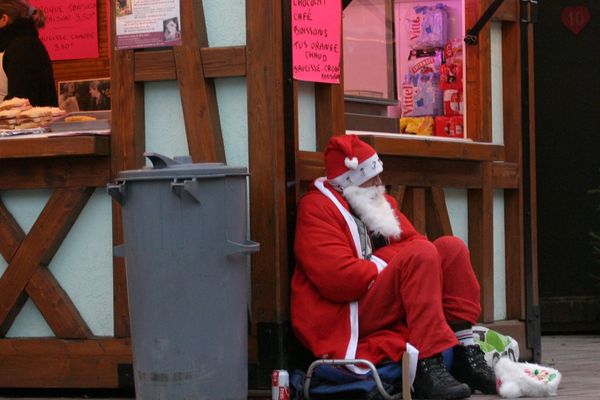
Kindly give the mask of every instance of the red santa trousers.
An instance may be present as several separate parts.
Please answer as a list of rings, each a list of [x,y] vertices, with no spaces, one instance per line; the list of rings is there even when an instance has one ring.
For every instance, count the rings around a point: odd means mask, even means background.
[[[419,358],[427,358],[459,343],[447,322],[464,321],[474,324],[480,315],[480,288],[472,267],[467,247],[459,238],[447,236],[431,242],[425,239],[409,240],[394,244],[397,250],[385,269],[381,272],[369,290],[359,301],[359,356],[361,346],[369,346],[369,337],[376,338],[379,332],[391,330],[403,334],[407,341],[419,350]]]

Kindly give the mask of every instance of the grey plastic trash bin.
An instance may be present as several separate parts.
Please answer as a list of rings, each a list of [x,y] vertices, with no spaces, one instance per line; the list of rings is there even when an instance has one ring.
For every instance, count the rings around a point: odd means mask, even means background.
[[[122,205],[124,245],[121,250],[125,257],[128,285],[136,396],[138,400],[247,399],[247,297],[248,287],[247,254],[258,251],[259,244],[246,239],[247,231],[246,168],[227,166],[215,163],[193,164],[188,160],[172,159],[158,154],[146,153],[154,167],[120,172],[115,184],[108,184],[108,192]]]

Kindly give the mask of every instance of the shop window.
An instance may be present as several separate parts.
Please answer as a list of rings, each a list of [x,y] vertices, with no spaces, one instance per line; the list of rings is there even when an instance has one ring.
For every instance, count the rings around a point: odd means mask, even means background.
[[[345,8],[343,18],[344,46],[344,89],[347,113],[355,116],[368,114],[387,121],[393,132],[418,135],[464,138],[466,134],[464,127],[465,110],[464,69],[464,0],[429,1],[385,0],[354,0]],[[355,118],[348,124],[348,129],[369,130],[374,118]]]

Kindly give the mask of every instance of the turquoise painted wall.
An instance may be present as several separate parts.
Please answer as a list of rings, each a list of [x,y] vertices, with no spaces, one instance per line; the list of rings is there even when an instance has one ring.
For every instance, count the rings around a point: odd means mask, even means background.
[[[70,296],[94,334],[112,336],[113,332],[111,200],[102,187],[95,192],[67,237],[49,267],[56,278]],[[146,107],[146,150],[170,156],[189,154],[185,137],[182,111],[178,88],[176,82],[159,82],[145,85]],[[246,81],[242,78],[216,80],[216,88],[227,161],[229,165],[248,166],[247,143],[247,131]],[[245,0],[203,0],[210,46],[244,45],[246,28],[245,21]],[[24,231],[28,232],[50,195],[50,190],[28,190],[24,191],[1,191],[0,197]],[[33,303],[29,300],[8,333],[8,337],[30,337],[53,336],[52,332]],[[6,269],[6,263],[0,258],[0,274]]]

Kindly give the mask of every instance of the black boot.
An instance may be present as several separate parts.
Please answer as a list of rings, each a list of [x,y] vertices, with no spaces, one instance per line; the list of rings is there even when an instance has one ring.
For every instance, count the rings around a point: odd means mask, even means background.
[[[471,391],[468,386],[455,380],[452,376],[446,369],[441,355],[437,355],[432,357],[418,361],[416,377],[414,383],[414,399],[440,399],[447,400],[462,399],[470,397]]]
[[[451,372],[454,377],[459,381],[468,384],[473,391],[477,390],[485,394],[497,394],[496,383],[496,379],[494,371],[487,363],[484,358],[484,354],[478,345],[471,345],[467,346],[459,345],[454,347],[454,355]]]

